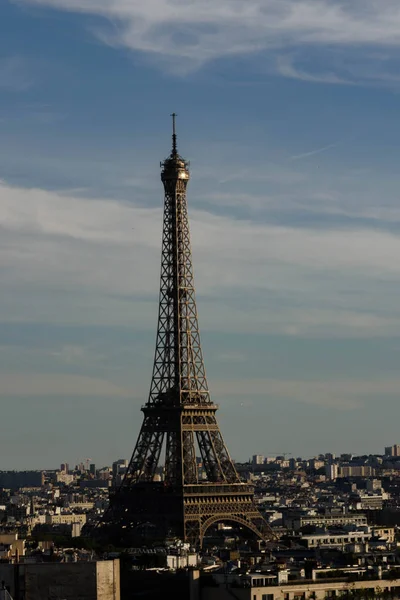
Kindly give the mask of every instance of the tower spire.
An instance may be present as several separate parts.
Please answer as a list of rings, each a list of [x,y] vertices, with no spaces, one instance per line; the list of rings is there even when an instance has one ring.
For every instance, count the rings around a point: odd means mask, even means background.
[[[175,112],[171,114],[173,127],[172,144],[172,155],[175,156],[177,155],[177,144],[176,125],[176,119],[177,115]]]

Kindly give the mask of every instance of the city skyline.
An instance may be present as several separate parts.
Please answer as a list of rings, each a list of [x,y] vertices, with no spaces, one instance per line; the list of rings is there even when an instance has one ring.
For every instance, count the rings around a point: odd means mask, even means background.
[[[386,446],[378,452],[354,454],[343,451],[339,454],[326,451],[322,451],[316,454],[307,456],[302,456],[294,452],[289,452],[278,454],[271,452],[264,453],[264,452],[253,454],[247,457],[237,457],[232,460],[239,465],[243,465],[250,464],[259,466],[263,464],[271,466],[272,462],[280,465],[280,469],[285,463],[289,463],[293,460],[298,463],[312,463],[314,460],[319,461],[325,461],[326,465],[333,464],[347,464],[352,461],[367,457],[378,457],[391,460],[400,457],[400,444],[394,444]],[[73,472],[78,471],[92,473],[92,468],[96,472],[106,469],[113,470],[115,465],[121,465],[125,468],[129,465],[130,457],[114,457],[105,465],[94,458],[80,457],[75,460],[63,459],[59,464],[55,464],[50,467],[41,465],[34,469],[13,469],[1,468],[0,472],[15,473],[42,471],[44,472],[57,471]],[[162,459],[159,464],[159,470],[163,469],[165,465]],[[199,461],[201,462],[201,456],[198,456]]]
[[[261,450],[312,456],[325,447],[334,452],[373,453],[395,438],[398,416],[399,292],[398,121],[398,59],[400,39],[400,15],[391,2],[362,2],[346,10],[337,2],[250,0],[240,14],[234,0],[176,11],[168,0],[147,1],[7,0],[0,8],[0,196],[2,269],[0,373],[3,414],[0,424],[0,469],[40,468],[49,456],[96,455],[105,465],[114,456],[130,456],[141,422],[140,406],[147,400],[153,358],[157,315],[163,193],[158,165],[170,152],[170,111],[178,112],[178,146],[192,163],[188,199],[200,327],[211,396],[220,406],[218,419],[232,457],[239,459]]]

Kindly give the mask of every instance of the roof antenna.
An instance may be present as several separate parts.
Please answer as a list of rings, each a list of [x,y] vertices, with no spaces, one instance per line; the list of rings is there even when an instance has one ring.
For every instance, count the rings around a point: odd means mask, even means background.
[[[173,123],[173,127],[172,144],[173,142],[172,149],[172,155],[175,156],[177,155],[177,144],[176,125],[176,118],[177,114],[176,113],[172,113],[171,115],[172,117]]]

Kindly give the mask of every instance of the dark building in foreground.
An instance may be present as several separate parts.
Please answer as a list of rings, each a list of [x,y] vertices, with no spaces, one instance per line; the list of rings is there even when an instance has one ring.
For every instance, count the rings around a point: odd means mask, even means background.
[[[41,487],[44,483],[44,471],[0,471],[0,488],[11,489],[17,489],[23,487]]]
[[[0,580],[14,600],[120,600],[120,583],[119,560],[61,563],[11,564],[0,564]]]

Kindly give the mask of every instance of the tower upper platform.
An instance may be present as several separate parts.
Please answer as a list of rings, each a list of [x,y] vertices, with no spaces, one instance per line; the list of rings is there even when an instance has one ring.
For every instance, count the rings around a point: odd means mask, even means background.
[[[162,170],[161,175],[161,179],[164,183],[165,181],[182,180],[187,181],[190,179],[189,162],[179,155],[177,149],[176,120],[176,113],[172,114],[173,123],[172,146],[171,154],[169,156],[166,160],[160,163]]]

